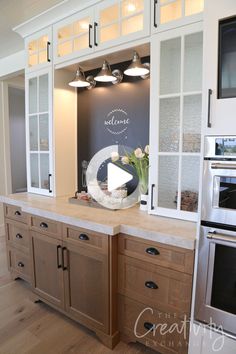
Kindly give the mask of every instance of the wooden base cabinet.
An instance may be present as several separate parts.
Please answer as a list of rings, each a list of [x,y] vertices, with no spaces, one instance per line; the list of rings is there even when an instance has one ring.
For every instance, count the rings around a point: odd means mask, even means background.
[[[31,231],[31,252],[32,272],[33,284],[34,292],[40,296],[41,298],[46,300],[53,304],[53,305],[63,309],[64,307],[64,294],[63,275],[61,251],[62,247],[62,241],[54,239],[43,234]]]

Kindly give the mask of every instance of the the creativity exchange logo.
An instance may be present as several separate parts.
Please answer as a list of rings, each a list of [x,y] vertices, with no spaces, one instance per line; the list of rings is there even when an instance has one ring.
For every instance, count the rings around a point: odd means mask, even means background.
[[[130,123],[130,117],[129,119],[128,114],[125,110],[121,109],[114,109],[108,113],[105,120],[104,121],[104,125],[108,132],[114,135],[119,135],[125,133]]]

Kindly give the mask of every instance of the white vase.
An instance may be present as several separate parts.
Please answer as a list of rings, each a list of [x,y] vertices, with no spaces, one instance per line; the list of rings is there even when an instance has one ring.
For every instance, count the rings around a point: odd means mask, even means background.
[[[141,194],[140,197],[140,210],[143,211],[147,211],[148,209],[148,194]]]

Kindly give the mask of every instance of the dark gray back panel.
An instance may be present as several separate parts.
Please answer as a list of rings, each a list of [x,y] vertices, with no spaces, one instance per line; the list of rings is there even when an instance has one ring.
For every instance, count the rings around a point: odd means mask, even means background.
[[[118,85],[98,83],[96,87],[92,90],[82,89],[78,89],[78,183],[79,191],[81,188],[81,164],[83,160],[89,161],[97,151],[107,146],[115,144],[125,145],[135,149],[137,146],[144,147],[149,141],[149,92],[150,80],[130,77],[124,75],[124,79],[122,83]],[[118,69],[125,70],[130,62],[113,65],[111,70]],[[87,75],[95,75],[100,69],[85,73]],[[151,58],[147,57],[143,62],[149,62]]]

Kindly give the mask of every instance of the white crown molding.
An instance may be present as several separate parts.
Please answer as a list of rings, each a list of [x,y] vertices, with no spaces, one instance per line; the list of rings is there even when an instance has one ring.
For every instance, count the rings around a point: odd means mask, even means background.
[[[38,15],[37,15],[23,23],[13,28],[13,31],[19,34],[21,37],[25,38],[30,35],[59,21],[66,17],[71,15],[77,12],[88,8],[101,1],[102,0],[63,0],[63,1],[47,10]]]

